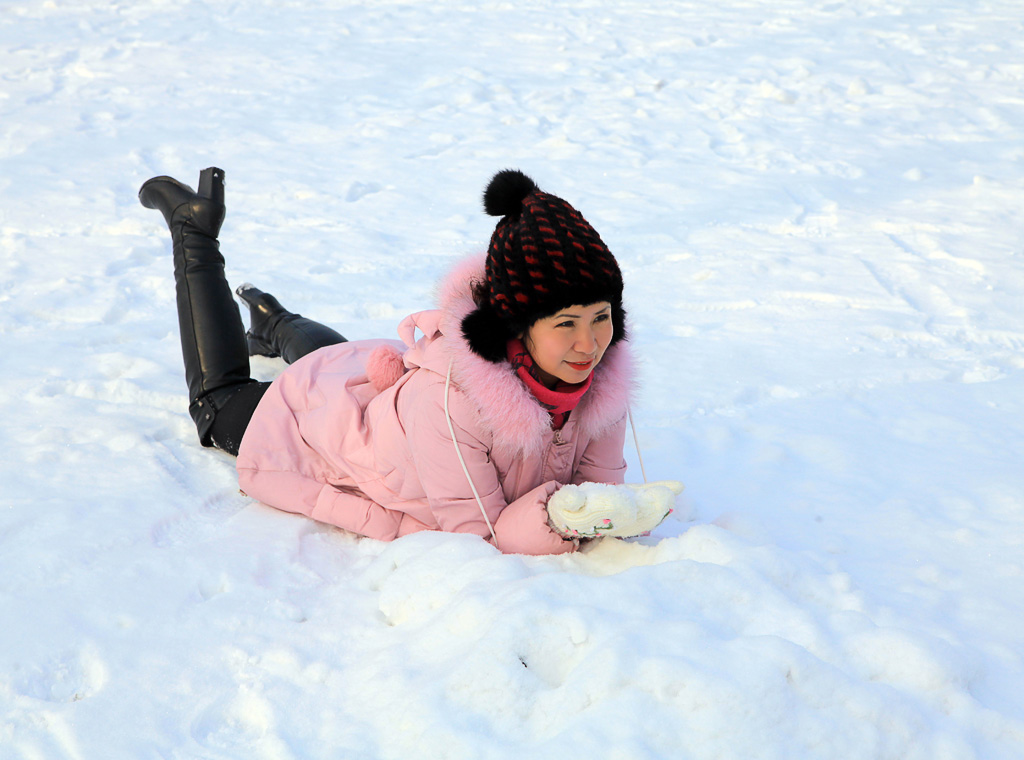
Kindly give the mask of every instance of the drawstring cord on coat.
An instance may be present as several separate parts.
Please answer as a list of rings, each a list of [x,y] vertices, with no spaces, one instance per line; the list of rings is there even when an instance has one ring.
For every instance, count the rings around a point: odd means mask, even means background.
[[[493,540],[495,548],[499,548],[496,535],[466,464],[457,441],[448,406],[449,393],[451,381],[453,359],[450,359],[445,383],[443,408],[450,433],[456,452],[464,473]]]
[[[454,359],[450,359],[445,382],[443,407],[451,438],[464,473],[489,531],[496,548],[498,548],[497,538],[494,530],[464,459],[457,441],[453,424],[449,411],[448,403],[453,363]],[[633,438],[644,483],[648,483],[644,464],[632,415],[631,408],[627,406],[627,415]]]
[[[627,406],[627,414],[632,432],[634,443],[636,449],[640,467],[643,480],[645,484],[649,482],[648,481],[640,448],[634,422],[632,417],[631,408]]]

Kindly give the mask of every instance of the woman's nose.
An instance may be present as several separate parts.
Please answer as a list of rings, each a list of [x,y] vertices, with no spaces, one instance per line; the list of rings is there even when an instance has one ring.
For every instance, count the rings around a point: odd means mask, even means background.
[[[597,344],[596,336],[593,330],[588,327],[584,327],[578,332],[575,348],[579,353],[590,354],[596,350]]]

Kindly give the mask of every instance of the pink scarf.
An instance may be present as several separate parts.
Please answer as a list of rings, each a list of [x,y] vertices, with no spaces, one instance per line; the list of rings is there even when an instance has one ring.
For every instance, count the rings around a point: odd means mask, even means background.
[[[534,362],[522,341],[518,339],[511,339],[507,345],[507,355],[513,369],[538,401],[551,415],[553,429],[558,430],[563,427],[571,412],[577,405],[590,386],[593,372],[580,384],[571,384],[560,381],[554,389],[548,388],[538,379]]]

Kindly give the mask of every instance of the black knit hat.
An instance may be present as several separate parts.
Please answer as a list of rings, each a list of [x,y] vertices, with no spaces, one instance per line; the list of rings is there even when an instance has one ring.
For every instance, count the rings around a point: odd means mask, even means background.
[[[562,199],[539,190],[531,179],[518,170],[504,170],[495,175],[485,190],[483,198],[484,209],[489,215],[501,217],[490,240],[485,270],[485,281],[478,283],[474,295],[479,307],[462,321],[462,330],[472,349],[483,358],[496,362],[505,360],[507,340],[519,336],[537,320],[555,313],[566,306],[607,301],[612,305],[613,334],[612,345],[625,336],[624,313],[622,306],[622,276],[615,259],[598,234],[576,209]]]

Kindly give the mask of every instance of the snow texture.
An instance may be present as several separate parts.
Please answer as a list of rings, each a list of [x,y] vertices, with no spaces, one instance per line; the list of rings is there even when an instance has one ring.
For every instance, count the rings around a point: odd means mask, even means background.
[[[1018,0],[478,0],[229,0],[7,0],[0,9],[0,680],[0,757],[7,758],[230,758],[916,760],[1019,760],[1024,748],[1024,17]],[[433,283],[461,256],[484,248],[494,224],[481,210],[481,191],[496,169],[518,167],[584,212],[622,263],[643,388],[634,411],[648,478],[685,481],[680,507],[650,538],[601,542],[586,554],[551,558],[504,556],[473,537],[423,533],[389,544],[364,540],[254,502],[238,493],[231,458],[199,447],[185,404],[167,234],[159,215],[135,200],[144,179],[166,173],[191,184],[211,164],[228,171],[228,213],[222,236],[232,285],[248,280],[351,337],[392,337],[399,317],[431,305]],[[271,379],[281,362],[259,358],[253,372]],[[636,454],[628,451],[631,481],[641,480]]]

